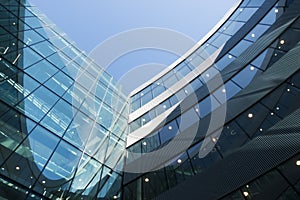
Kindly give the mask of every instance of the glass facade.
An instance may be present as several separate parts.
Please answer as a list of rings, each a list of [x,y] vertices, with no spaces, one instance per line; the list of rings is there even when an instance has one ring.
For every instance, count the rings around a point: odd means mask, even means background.
[[[112,199],[121,197],[122,170],[124,155],[127,120],[127,111],[126,97],[119,86],[113,81],[112,77],[77,48],[75,44],[36,8],[23,1],[0,1],[0,81],[0,106],[1,110],[0,117],[0,166],[0,193],[1,199]]]
[[[299,158],[298,152],[300,148],[299,140],[294,153],[289,155],[279,163],[270,160],[267,166],[257,166],[266,170],[255,175],[248,175],[252,169],[243,170],[243,161],[235,155],[242,155],[244,150],[251,145],[252,149],[246,152],[258,158],[248,165],[254,168],[255,163],[260,164],[261,146],[256,146],[259,140],[269,140],[270,135],[277,134],[283,137],[283,132],[270,131],[288,118],[300,107],[298,96],[299,89],[295,81],[299,75],[299,67],[293,71],[291,66],[299,65],[299,61],[288,60],[294,50],[298,49],[299,35],[299,11],[295,11],[299,6],[297,1],[249,1],[241,2],[224,24],[192,53],[179,64],[144,88],[131,95],[130,129],[129,134],[136,136],[146,130],[149,125],[155,128],[145,137],[128,146],[128,150],[133,153],[140,152],[142,157],[168,146],[179,135],[191,135],[191,131],[197,131],[191,146],[184,151],[169,158],[159,170],[137,174],[124,172],[124,199],[279,199],[299,199],[300,195],[297,185],[300,179],[300,175],[294,175],[292,182],[288,176],[280,171],[281,165],[288,167],[294,170],[291,174],[300,169],[295,163]],[[224,105],[227,107],[224,125],[211,131],[208,126],[212,118],[213,113],[218,113]],[[282,139],[281,144],[274,142],[269,145],[270,150],[289,148],[289,142]],[[227,172],[225,168],[223,174],[229,174],[223,183],[220,170],[230,163],[236,163],[231,166],[234,170]],[[169,110],[173,110],[165,119],[164,123],[155,124],[155,120]],[[216,53],[218,54],[211,65],[201,65]],[[129,154],[125,163],[130,163],[141,159]],[[217,76],[221,76],[224,83],[218,85],[214,82]],[[212,146],[212,150],[204,157],[198,155]],[[182,78],[190,81],[186,84],[176,85]],[[212,190],[211,180],[215,181],[215,187],[220,189]],[[292,133],[286,126],[277,128]],[[189,74],[197,74],[196,78],[189,78]],[[242,175],[237,177],[239,171],[234,168],[240,168]],[[294,11],[294,20],[288,17]],[[196,100],[190,101],[192,95],[196,96]],[[229,185],[226,190],[219,185]],[[292,130],[299,133],[298,127]],[[281,71],[288,70],[288,75]],[[291,140],[296,140],[291,134]],[[183,123],[184,118],[189,119]],[[212,87],[208,85],[215,83]]]
[[[220,27],[181,62],[146,86],[128,97],[123,94],[122,89],[104,70],[77,48],[75,43],[71,40],[35,7],[24,0],[0,1],[0,199],[122,199],[126,200],[163,199],[300,199],[300,155],[300,130],[299,126],[300,108],[299,56],[300,52],[300,2],[296,0],[242,0]],[[168,157],[162,154],[157,156],[162,158],[152,170],[137,172],[126,171],[128,165],[142,159],[174,142],[176,138],[191,140],[188,147]],[[224,111],[226,107],[222,124],[212,128],[210,124]],[[149,159],[140,166],[153,162]],[[136,140],[130,141],[132,135]],[[143,139],[137,139],[141,134]]]

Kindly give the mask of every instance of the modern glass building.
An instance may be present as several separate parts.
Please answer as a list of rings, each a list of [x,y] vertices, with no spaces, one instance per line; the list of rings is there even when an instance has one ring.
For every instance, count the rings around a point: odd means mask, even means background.
[[[122,88],[114,82],[111,76],[76,47],[74,43],[47,18],[25,0],[5,0],[0,2],[0,158],[0,199],[123,199],[127,200],[168,199],[300,199],[300,45],[300,0],[239,0],[213,30],[184,55],[163,71],[130,93],[128,97],[122,92]]]
[[[29,6],[26,1],[5,0],[0,2],[0,48],[1,52],[0,65],[0,105],[1,110],[0,125],[0,199],[111,199],[120,197],[127,122],[127,111],[126,97],[119,86],[114,83],[111,76],[98,66],[81,51],[77,48],[71,40],[34,7]]]

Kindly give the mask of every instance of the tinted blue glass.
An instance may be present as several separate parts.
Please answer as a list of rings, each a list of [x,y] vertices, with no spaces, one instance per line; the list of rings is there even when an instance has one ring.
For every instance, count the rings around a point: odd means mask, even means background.
[[[75,170],[74,166],[78,166],[77,165],[81,157],[81,152],[69,144],[63,141],[61,141],[43,172],[43,175],[47,177],[48,179],[53,180],[57,180],[62,179],[66,182],[71,178],[73,177]]]
[[[240,72],[235,76],[234,77],[232,80],[237,83],[237,84],[243,88],[244,88],[250,83],[257,73],[258,71],[258,69],[252,66],[248,66]]]
[[[179,126],[180,131],[182,132],[186,129],[188,128],[195,123],[199,121],[199,118],[195,110],[193,109],[195,108],[192,108],[182,114],[181,116],[177,118],[177,122]]]
[[[60,72],[57,73],[48,80],[45,84],[45,85],[57,94],[61,96],[72,84],[73,82],[73,80],[62,72],[58,71]]]
[[[169,88],[174,85],[174,82],[175,84],[178,80],[175,74],[171,74],[173,75],[168,78],[169,79],[164,80],[164,86],[167,88]]]
[[[248,6],[260,6],[265,2],[261,0],[252,0],[248,2],[247,5]]]
[[[131,103],[130,108],[131,106],[131,112],[132,112],[138,109],[139,107],[140,109],[140,99],[139,99],[135,100],[135,101]]]
[[[152,91],[153,95],[153,97],[155,97],[159,95],[165,91],[165,87],[161,84],[157,85]]]
[[[221,45],[223,45],[230,37],[229,35],[221,34],[215,39],[215,40],[211,42],[211,44],[217,47],[221,47]]]
[[[26,45],[31,45],[35,43],[41,42],[42,41],[46,39],[44,38],[39,34],[35,31],[31,29],[31,30],[24,31],[24,38],[23,40]]]
[[[233,20],[242,21],[246,21],[256,12],[257,8],[243,8],[239,9],[240,14],[239,12],[239,15]]]
[[[260,23],[262,24],[266,24],[270,25],[274,23],[276,20],[277,15],[275,11],[276,9],[277,8],[273,8],[261,21]]]
[[[2,116],[1,115],[0,122],[0,132],[6,134],[1,134],[0,136],[2,143],[0,144],[8,149],[14,150],[24,139],[34,127],[36,124],[30,120],[21,115],[16,112],[10,110]],[[20,125],[15,121],[18,120],[22,121],[26,123],[26,127],[20,127]],[[0,160],[0,164],[10,155],[8,154],[6,155],[2,155]]]
[[[63,96],[63,97],[67,102],[72,103],[72,105],[78,108],[80,107],[83,100],[87,93],[87,91],[82,87],[78,84],[77,83],[75,88],[74,83],[67,91]]]
[[[247,41],[243,40],[239,42],[230,52],[230,54],[235,55],[233,56],[238,56],[242,53],[251,45],[252,45],[252,42]]]
[[[178,103],[178,97],[175,95],[174,95],[170,97],[169,100],[171,104],[171,106],[176,105],[174,104]]]
[[[224,103],[231,98],[242,89],[239,87],[231,81],[228,81],[224,86],[216,90],[213,94],[216,99],[222,104]]]
[[[152,100],[153,96],[152,97],[152,93],[150,90],[148,93],[144,94],[141,98],[141,105],[145,105],[147,103]]]
[[[79,112],[73,117],[75,117],[65,134],[64,136],[64,140],[65,139],[71,143],[79,148],[83,148],[88,137],[91,132],[92,126],[92,120],[87,117],[87,116],[80,112]]]
[[[200,55],[196,54],[192,54],[189,58],[187,58],[188,65],[192,70],[199,66],[204,60]],[[201,53],[204,52],[203,54],[205,55],[209,54],[204,50],[202,49]]]
[[[267,58],[266,56],[271,54],[273,51],[273,49],[268,49],[266,50],[259,55],[256,59],[251,62],[251,66],[252,65],[258,68],[263,69],[264,69],[263,63]]]
[[[101,165],[95,160],[85,155],[84,155],[80,161],[79,164],[78,169],[71,187],[70,191],[77,193],[80,193],[77,191],[84,190],[90,182],[94,177],[97,172],[99,172]],[[96,186],[94,185],[89,185],[90,189],[93,189],[93,186]]]
[[[54,133],[60,136],[62,136],[62,135],[67,128],[73,117],[73,112],[76,112],[75,108],[74,111],[72,107],[69,103],[68,103],[61,99],[55,105],[49,112],[41,122],[41,124],[48,128],[50,130]]]
[[[44,57],[47,57],[52,54],[56,52],[56,50],[54,46],[50,43],[48,41],[44,41],[39,43],[38,43],[31,46],[30,47],[35,50]]]
[[[215,62],[215,67],[220,70],[222,70],[235,59],[235,56],[234,56],[230,54],[227,54],[221,58],[216,64]]]
[[[9,165],[9,170],[7,170],[6,176],[27,186],[31,187],[40,173],[50,156],[58,142],[58,139],[49,132],[41,127],[37,126],[31,133],[19,146],[14,154],[7,160],[5,166],[4,164],[4,169],[7,169]]]
[[[45,82],[48,79],[55,74],[58,70],[57,68],[56,68],[51,64],[45,60],[41,60],[43,61],[37,63],[30,67],[25,70],[25,72],[29,74],[41,83]]]
[[[212,67],[209,68],[209,69],[202,73],[201,77],[203,80],[203,81],[207,83],[209,80],[216,76],[219,72],[216,68]]]
[[[152,134],[149,136],[141,140],[142,148],[142,153],[150,152],[155,149],[159,147],[160,143],[159,136],[156,131],[154,134]]]
[[[58,53],[54,53],[54,54],[48,57],[47,60],[48,60],[58,68],[60,69],[66,66],[65,65],[64,63],[63,63],[61,58],[59,54]]]
[[[159,131],[161,142],[164,143],[168,141],[172,138],[177,134],[179,134],[179,132],[177,124],[175,120],[167,124]]]
[[[38,18],[34,17],[27,17],[29,18],[25,18],[25,23],[31,27],[32,28],[37,28],[42,27],[42,25],[40,21],[39,22]]]
[[[57,96],[53,93],[47,89],[45,87],[41,86],[30,95],[17,105],[17,108],[25,113],[25,115],[26,115],[35,120],[38,121],[47,113],[58,99],[58,96]]]
[[[191,69],[186,65],[183,66],[179,69],[177,70],[176,74],[179,79],[183,77],[189,73],[190,71],[191,73]]]
[[[45,129],[39,126],[37,126],[31,133],[28,138],[29,145],[29,150],[30,148],[33,153],[33,160],[41,170],[43,168],[58,142],[58,138]],[[27,146],[28,144],[24,143],[24,144],[23,148]]]
[[[42,60],[43,58],[39,55],[33,50],[30,48],[28,47],[23,49],[23,53],[21,57],[21,58],[23,61],[23,67],[21,68],[28,68],[26,67],[30,66],[35,63]]]
[[[267,25],[257,25],[254,29],[249,32],[249,34],[244,38],[246,39],[254,42],[255,41],[270,27]]]
[[[213,96],[209,96],[207,97],[198,104],[199,108],[199,114],[202,119],[204,117],[211,112],[220,105],[217,101]]]
[[[204,48],[204,52],[206,53],[203,53],[199,54],[205,58],[208,57],[205,55],[210,55],[214,53],[214,52],[218,49],[210,44],[208,46],[207,44]]]
[[[231,35],[235,34],[244,24],[243,22],[230,22],[226,23],[223,27],[223,30],[220,30],[224,33]]]
[[[148,112],[142,116],[141,119],[141,124],[142,126],[147,123],[151,120],[151,115],[150,117],[149,112]]]
[[[203,85],[199,78],[198,78],[194,80],[188,85],[193,88],[194,92],[195,91]]]

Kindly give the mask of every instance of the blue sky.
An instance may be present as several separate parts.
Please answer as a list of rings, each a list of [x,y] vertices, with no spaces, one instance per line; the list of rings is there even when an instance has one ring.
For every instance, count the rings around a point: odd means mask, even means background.
[[[148,27],[158,27],[173,30],[192,38],[193,40],[198,41],[217,23],[232,6],[237,0],[212,0],[208,1],[192,0],[147,0],[131,0],[123,1],[111,0],[107,1],[93,0],[31,0],[30,2],[38,7],[44,13],[73,40],[76,42],[79,48],[89,53],[98,45],[115,35],[132,29]],[[179,57],[168,52],[147,49],[143,51],[136,51],[121,57],[112,63],[108,70],[116,79],[120,79],[127,72],[134,67],[149,63],[158,63],[164,65],[169,65]],[[162,68],[152,70],[154,74]],[[153,75],[151,73],[147,79]]]

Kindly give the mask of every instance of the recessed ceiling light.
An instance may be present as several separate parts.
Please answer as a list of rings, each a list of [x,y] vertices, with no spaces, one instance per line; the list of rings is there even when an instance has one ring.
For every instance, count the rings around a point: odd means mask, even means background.
[[[115,194],[113,197],[113,199],[117,199],[118,198]]]
[[[243,195],[246,197],[249,196],[249,193],[245,191],[244,193],[243,191]]]
[[[290,92],[290,89],[288,87],[287,92]]]
[[[145,122],[147,120],[143,118],[142,117],[142,121]]]
[[[278,14],[279,10],[277,8],[274,10],[276,14],[277,12]]]
[[[148,144],[145,142],[141,143],[145,146]]]
[[[222,93],[226,93],[226,89],[224,87],[222,90]]]
[[[150,181],[149,178],[145,178],[144,180],[145,182],[149,182]]]
[[[20,167],[18,166],[16,166],[16,170],[20,170]]]
[[[194,111],[199,112],[199,109],[197,108],[194,109],[196,110]]]
[[[253,71],[255,68],[256,67],[250,66],[250,70]]]
[[[213,137],[212,140],[213,142],[217,142],[217,139]]]
[[[282,44],[282,46],[285,42],[286,41],[282,39],[281,41],[280,39],[280,44]]]
[[[276,110],[279,110],[281,108],[277,107],[276,106]]]
[[[44,184],[47,182],[44,180],[41,182]]]
[[[168,126],[168,129],[171,130],[172,130],[172,126]]]
[[[228,55],[228,59],[229,57],[231,60],[232,56],[233,55]]]
[[[272,112],[269,114],[274,115],[274,113]]]
[[[251,37],[253,37],[254,39],[255,35],[254,32],[253,34],[252,32]]]
[[[210,77],[210,76],[207,72],[206,77]]]
[[[145,95],[143,94],[145,93],[141,93],[141,96]]]
[[[166,109],[168,107],[165,105],[163,105],[163,108]]]
[[[248,118],[253,118],[253,114],[251,113],[249,113],[248,116]]]
[[[258,130],[261,132],[264,130],[261,128]]]
[[[300,160],[297,160],[296,163],[297,166],[300,166]]]
[[[181,161],[183,160],[179,159],[178,158],[177,163],[181,164],[183,162]]]

